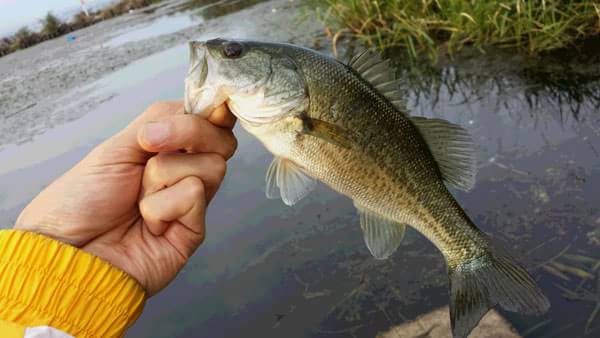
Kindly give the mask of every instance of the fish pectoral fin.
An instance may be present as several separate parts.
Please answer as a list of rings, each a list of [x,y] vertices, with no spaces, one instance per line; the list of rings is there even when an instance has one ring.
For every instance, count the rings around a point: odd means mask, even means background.
[[[406,112],[406,104],[400,91],[400,80],[396,78],[396,71],[389,60],[383,60],[375,50],[367,49],[356,55],[349,61],[348,66],[352,67],[362,78],[372,84],[374,88],[380,92],[384,96],[396,107],[399,112]]]
[[[352,148],[352,142],[349,133],[343,128],[337,125],[324,121],[318,119],[314,119],[306,116],[299,116],[298,118],[301,122],[302,126],[300,132],[301,133],[313,136],[343,148]]]
[[[305,173],[303,169],[292,161],[281,157],[275,157],[268,168],[266,175],[266,196],[270,199],[276,199],[281,197],[284,203],[289,206],[293,205],[303,198],[316,187],[316,180]]]
[[[474,186],[477,169],[475,159],[473,142],[467,131],[461,127],[457,125],[441,119],[430,119],[422,117],[410,117],[411,120],[417,128],[427,144],[441,172],[443,180],[452,186],[465,191],[469,190]]]
[[[386,259],[398,248],[404,236],[406,228],[406,225],[392,221],[382,216],[364,208],[355,203],[357,209],[360,217],[360,224],[363,232],[365,243],[372,255],[377,259]]]

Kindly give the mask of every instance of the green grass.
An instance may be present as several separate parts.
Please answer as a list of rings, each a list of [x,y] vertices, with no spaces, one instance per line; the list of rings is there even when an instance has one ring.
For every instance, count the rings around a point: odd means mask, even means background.
[[[394,0],[325,0],[319,10],[320,16],[331,32],[332,38],[347,34],[358,38],[369,45],[385,49],[391,47],[403,47],[413,60],[425,54],[434,63],[441,54],[452,55],[467,45],[472,45],[484,52],[487,45],[515,48],[528,54],[535,55],[543,52],[567,47],[584,38],[600,34],[600,2],[587,0]]]

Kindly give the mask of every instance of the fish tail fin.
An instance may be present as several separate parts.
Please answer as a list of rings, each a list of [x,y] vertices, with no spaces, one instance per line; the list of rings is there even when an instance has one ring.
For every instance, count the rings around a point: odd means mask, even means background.
[[[453,268],[449,268],[450,290],[450,315],[453,334],[453,338],[462,338],[467,336],[489,309],[499,303],[505,310],[531,315],[543,314],[550,306],[549,301],[543,294],[527,271],[516,263],[509,255],[499,254],[491,250],[483,256],[464,262]]]

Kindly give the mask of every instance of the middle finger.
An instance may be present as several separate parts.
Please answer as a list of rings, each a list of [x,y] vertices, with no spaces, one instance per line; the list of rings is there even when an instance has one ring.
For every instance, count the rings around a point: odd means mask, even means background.
[[[142,197],[153,193],[166,187],[169,187],[188,176],[194,176],[199,178],[204,182],[207,202],[210,201],[215,194],[226,172],[226,161],[219,155],[214,153],[194,154],[172,153],[161,153],[151,158],[148,162],[144,171],[142,186]]]

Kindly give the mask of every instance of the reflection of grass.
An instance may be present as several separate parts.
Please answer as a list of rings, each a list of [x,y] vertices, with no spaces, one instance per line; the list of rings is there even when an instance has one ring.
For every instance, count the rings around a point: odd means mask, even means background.
[[[404,48],[412,59],[416,59],[420,53],[425,53],[432,60],[437,60],[440,50],[451,54],[466,45],[474,45],[481,49],[486,46],[493,45],[504,47],[515,47],[530,54],[566,47],[581,38],[600,33],[600,5],[591,0],[511,0],[507,1],[491,0],[466,1],[462,0],[383,0],[379,1],[361,0],[326,0],[327,7],[322,16],[326,24],[335,30],[347,32],[363,40],[369,44],[383,48],[395,46]]]
[[[385,52],[398,66],[398,78],[402,79],[402,87],[407,98],[411,94],[418,103],[422,101],[431,103],[431,108],[435,108],[443,97],[449,97],[463,103],[477,102],[485,98],[493,97],[497,108],[504,107],[510,112],[541,112],[545,114],[534,114],[533,119],[542,118],[554,112],[562,124],[571,117],[577,121],[586,121],[580,115],[600,109],[600,68],[597,60],[576,60],[576,50],[557,58],[548,56],[540,57],[534,63],[525,58],[515,56],[502,50],[497,50],[484,57],[480,56],[464,55],[472,48],[465,50],[462,57],[454,60],[433,65],[427,62],[415,63],[404,58],[401,50],[390,49]]]

